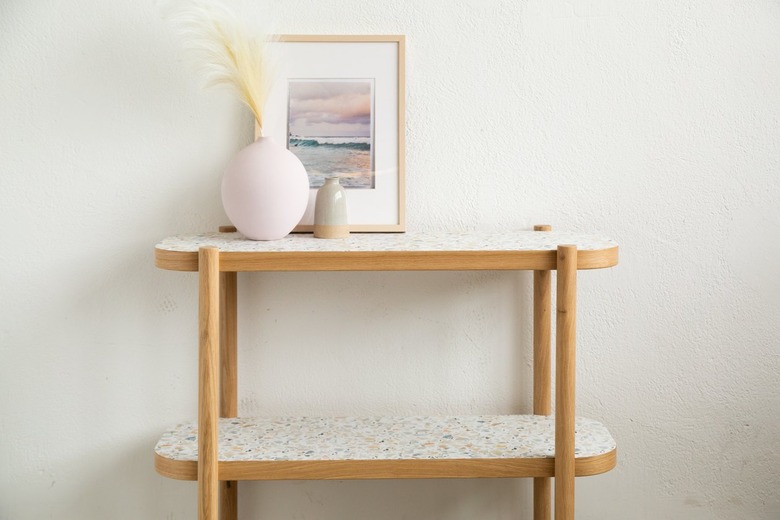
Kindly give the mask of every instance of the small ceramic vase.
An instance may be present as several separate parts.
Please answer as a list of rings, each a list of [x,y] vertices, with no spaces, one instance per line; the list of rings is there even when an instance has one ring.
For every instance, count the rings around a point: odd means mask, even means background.
[[[331,239],[336,238],[345,238],[349,236],[349,230],[347,214],[346,191],[340,184],[338,176],[326,177],[325,183],[317,192],[315,203],[314,230],[314,237]]]
[[[249,239],[258,240],[273,240],[283,238],[299,223],[307,207],[309,198],[309,183],[308,176],[302,163],[293,153],[278,144],[270,137],[260,137],[253,143],[238,152],[226,169],[222,183],[222,196],[223,206],[228,217],[237,230]]]

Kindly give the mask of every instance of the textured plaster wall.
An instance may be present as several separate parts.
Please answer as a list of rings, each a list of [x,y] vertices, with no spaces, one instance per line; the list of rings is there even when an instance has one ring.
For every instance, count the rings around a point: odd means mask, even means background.
[[[780,210],[780,3],[772,0],[618,0],[432,1],[289,0],[275,3],[235,2],[235,7],[260,20],[273,15],[278,33],[402,33],[407,35],[408,229],[526,229],[536,223],[608,234],[622,243],[620,267],[580,276],[578,413],[603,419],[619,441],[619,466],[610,474],[577,481],[578,519],[775,520],[780,517],[780,382]],[[182,519],[195,515],[195,485],[159,478],[152,469],[152,448],[163,427],[195,413],[196,282],[193,276],[154,269],[151,248],[163,235],[214,228],[226,222],[219,198],[220,171],[228,159],[251,138],[251,120],[228,93],[202,90],[151,1],[4,1],[0,5],[0,505],[0,519]],[[530,407],[528,273],[278,274],[242,276],[240,411],[244,414],[415,414],[527,412]],[[528,519],[530,481],[454,481],[242,483],[241,519]]]

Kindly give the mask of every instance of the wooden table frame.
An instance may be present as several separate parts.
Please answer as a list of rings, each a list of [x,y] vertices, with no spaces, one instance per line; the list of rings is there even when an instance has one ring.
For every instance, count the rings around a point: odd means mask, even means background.
[[[551,290],[552,269],[557,271],[556,349],[555,458],[551,468],[543,469],[541,461],[536,469],[529,470],[526,476],[543,475],[534,477],[534,520],[551,520],[551,469],[555,479],[555,520],[574,520],[574,476],[605,472],[615,466],[615,451],[596,461],[575,461],[575,384],[576,284],[578,268],[607,267],[617,264],[617,248],[586,252],[585,263],[576,246],[559,245],[555,251],[539,256],[520,269],[533,269],[533,413],[548,416],[551,411]],[[227,254],[214,247],[200,247],[197,254],[197,268],[199,275],[198,461],[197,468],[199,520],[237,520],[237,480],[220,480],[220,466],[218,462],[218,417],[237,417],[237,273],[242,267],[225,261]],[[157,266],[169,268],[172,257],[158,250]],[[535,226],[535,231],[550,231],[550,226]],[[512,265],[498,268],[518,269],[515,260]],[[341,260],[343,271],[352,268]],[[385,270],[379,266],[367,267],[373,270]],[[356,265],[366,267],[359,258]],[[255,265],[245,270],[257,270]]]

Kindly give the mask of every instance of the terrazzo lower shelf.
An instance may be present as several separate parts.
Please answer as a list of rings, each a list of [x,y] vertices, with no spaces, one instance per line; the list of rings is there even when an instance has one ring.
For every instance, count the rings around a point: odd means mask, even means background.
[[[499,416],[399,417],[332,418],[322,417],[266,418],[241,418],[219,419],[219,480],[358,479],[415,478],[545,477],[554,475],[554,421],[552,416],[524,415]],[[197,480],[197,427],[193,420],[177,426],[163,435],[155,448],[155,465],[158,473],[167,477],[185,480]],[[575,439],[575,472],[578,477],[608,472],[616,463],[616,445],[609,432],[600,422],[577,417]]]

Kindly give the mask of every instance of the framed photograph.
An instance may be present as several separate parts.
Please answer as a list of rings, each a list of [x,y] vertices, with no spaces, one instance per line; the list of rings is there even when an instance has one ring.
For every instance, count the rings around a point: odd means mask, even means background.
[[[274,44],[278,78],[270,93],[265,107],[263,133],[284,145],[302,161],[308,173],[311,188],[308,208],[296,231],[312,231],[315,195],[327,176],[338,176],[346,191],[350,232],[405,232],[404,107],[404,36],[346,36],[282,35]]]

